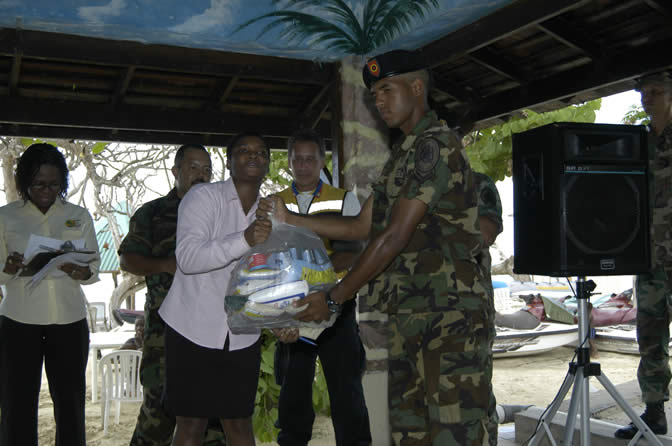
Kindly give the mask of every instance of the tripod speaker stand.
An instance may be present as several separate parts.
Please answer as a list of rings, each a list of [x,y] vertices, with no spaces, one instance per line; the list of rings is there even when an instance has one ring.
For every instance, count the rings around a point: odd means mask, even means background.
[[[587,446],[591,444],[590,427],[589,378],[594,376],[638,428],[638,432],[628,444],[634,446],[642,435],[648,440],[650,444],[662,446],[660,441],[627,403],[607,377],[601,373],[600,364],[590,361],[590,347],[583,345],[588,336],[589,328],[588,301],[591,293],[595,288],[594,281],[586,281],[584,276],[577,279],[577,296],[579,331],[579,341],[577,357],[577,361],[569,363],[569,371],[561,387],[557,398],[540,420],[540,427],[530,441],[529,446],[538,445],[546,434],[555,446],[550,429],[550,424],[568,391],[573,386],[562,445],[572,445],[577,412],[580,414],[580,446]]]

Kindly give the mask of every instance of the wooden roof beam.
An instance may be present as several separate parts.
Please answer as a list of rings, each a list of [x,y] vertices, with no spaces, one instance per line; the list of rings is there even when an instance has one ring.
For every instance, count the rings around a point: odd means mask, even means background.
[[[233,89],[234,89],[240,78],[239,76],[233,76],[229,81],[221,95],[219,97],[217,101],[216,109],[222,110],[228,99]]]
[[[9,91],[9,95],[13,96],[17,93],[19,79],[21,70],[22,58],[23,53],[20,48],[16,48],[12,63],[9,79],[8,85]]]
[[[334,64],[328,63],[317,64],[311,61],[210,50],[186,48],[154,44],[149,45],[136,42],[112,40],[38,31],[20,30],[20,46],[23,50],[23,58],[50,59],[91,65],[124,66],[134,66],[140,69],[180,72],[228,77],[239,76],[247,78],[316,85],[323,85],[331,80]],[[0,29],[0,54],[12,56],[19,43],[19,29]]]
[[[571,10],[576,9],[590,2],[592,0],[556,0],[550,1],[528,0],[518,0],[503,8],[434,42],[423,47],[422,52],[431,68],[456,59],[510,35],[522,28],[540,23]]]
[[[314,129],[321,119],[325,111],[328,109],[330,101],[330,96],[328,93],[334,84],[333,82],[324,86],[315,96],[303,112],[299,122],[298,126],[302,128],[309,128]]]
[[[109,129],[83,128],[32,125],[28,124],[0,124],[0,134],[8,136],[45,138],[46,139],[78,139],[109,142],[119,142],[176,145],[191,143],[201,144],[207,146],[224,147],[229,143],[233,134],[187,133],[188,132],[173,133]],[[272,136],[264,135],[265,140],[272,149],[285,149],[287,138],[282,136]]]
[[[665,16],[668,21],[672,21],[672,6],[668,0],[643,0],[645,4],[646,4],[653,9]]]
[[[668,50],[672,45],[672,38],[637,48],[595,61],[589,64],[552,76],[531,82],[523,87],[490,96],[482,102],[473,104],[473,108],[470,117],[476,122],[496,118],[520,109],[533,107],[548,102],[555,101],[587,91],[635,78],[645,73],[672,68],[672,53]]]
[[[129,66],[125,71],[123,75],[121,76],[111,100],[111,103],[116,105],[117,104],[123,102],[123,99],[127,91],[136,69],[135,66]]]
[[[522,85],[528,81],[528,76],[512,64],[506,59],[489,48],[484,48],[477,51],[470,53],[467,57],[482,66],[502,76],[512,80]]]
[[[584,37],[585,35],[568,22],[562,18],[558,17],[535,25],[544,32],[567,46],[575,49],[594,59],[604,56],[604,50],[600,47]]]
[[[468,103],[479,100],[481,99],[467,88],[462,87],[451,81],[443,77],[437,75],[433,73],[432,78],[433,88],[450,96],[463,103]]]
[[[0,110],[0,123],[60,127],[78,129],[93,129],[176,134],[186,133],[191,134],[231,135],[236,134],[243,128],[256,128],[264,135],[286,137],[296,123],[296,116],[278,117],[271,119],[261,118],[257,115],[245,115],[237,112],[219,113],[211,111],[195,110],[191,111],[158,109],[139,105],[119,104],[115,107],[111,104],[89,103],[64,103],[58,100],[11,97],[6,97]],[[111,121],[110,117],[115,115],[116,119]],[[52,112],[59,109],[58,113]]]

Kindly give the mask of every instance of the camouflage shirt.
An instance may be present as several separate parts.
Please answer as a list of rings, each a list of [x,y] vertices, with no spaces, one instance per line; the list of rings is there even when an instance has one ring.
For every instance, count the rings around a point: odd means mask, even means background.
[[[650,178],[652,183],[650,205],[652,209],[651,237],[652,255],[653,266],[663,267],[668,271],[672,271],[672,121],[664,129],[658,138],[654,147],[650,147],[650,159],[649,163],[651,174]]]
[[[478,217],[485,216],[497,224],[497,234],[499,234],[503,231],[502,208],[500,197],[495,184],[490,177],[482,173],[474,172],[476,184],[478,189]]]
[[[149,257],[165,257],[174,255],[176,246],[176,235],[178,207],[181,200],[177,197],[177,192],[174,187],[167,195],[144,204],[135,213],[130,221],[129,232],[120,245],[119,254],[131,253]],[[167,273],[161,273],[146,276],[147,296],[145,311],[149,319],[154,320],[154,316],[158,316],[158,310],[172,284],[174,275]]]
[[[392,147],[392,153],[373,189],[374,193],[372,227],[374,236],[381,232],[389,223],[394,202],[400,197],[419,200],[427,205],[427,210],[407,245],[375,283],[376,291],[370,295],[379,301],[369,303],[378,309],[390,313],[422,313],[427,312],[479,310],[485,306],[487,293],[484,285],[483,270],[478,266],[482,240],[477,221],[477,197],[473,174],[463,147],[455,134],[438,120],[435,112],[428,112],[418,123],[412,132]]]

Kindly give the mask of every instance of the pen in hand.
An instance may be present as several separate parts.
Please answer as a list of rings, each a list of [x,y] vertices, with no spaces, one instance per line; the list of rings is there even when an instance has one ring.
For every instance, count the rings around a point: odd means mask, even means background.
[[[9,279],[12,280],[13,280],[20,276],[24,269],[23,267],[22,267],[17,270],[17,272]]]

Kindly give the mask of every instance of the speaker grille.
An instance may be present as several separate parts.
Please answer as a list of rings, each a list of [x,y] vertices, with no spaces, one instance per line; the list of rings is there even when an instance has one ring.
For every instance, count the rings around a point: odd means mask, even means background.
[[[584,174],[570,175],[564,190],[564,210],[563,217],[567,237],[579,250],[587,254],[612,254],[619,253],[627,249],[639,233],[642,219],[640,213],[642,197],[632,176],[607,174]]]

